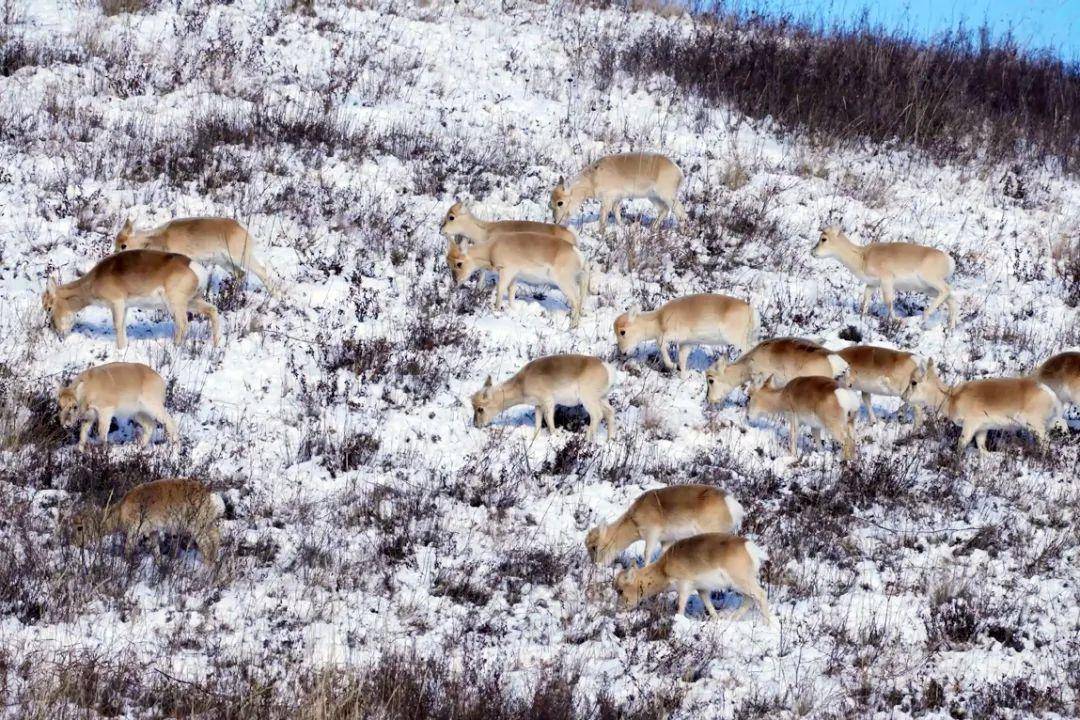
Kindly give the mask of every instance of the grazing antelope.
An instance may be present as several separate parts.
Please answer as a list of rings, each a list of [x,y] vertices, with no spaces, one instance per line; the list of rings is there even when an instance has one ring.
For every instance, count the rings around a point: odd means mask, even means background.
[[[923,312],[924,323],[943,303],[947,303],[949,328],[955,327],[956,308],[953,293],[947,281],[954,271],[955,263],[947,253],[930,247],[909,243],[880,243],[863,246],[854,245],[838,227],[828,227],[823,230],[811,253],[816,258],[836,258],[866,284],[860,312],[865,316],[875,288],[880,286],[890,319],[895,319],[894,300],[896,290],[911,291],[929,295],[932,291],[936,296]]]
[[[72,541],[77,545],[84,546],[97,539],[120,532],[125,533],[127,553],[133,552],[140,539],[155,534],[173,533],[189,535],[194,541],[205,564],[211,565],[216,561],[220,544],[219,518],[224,514],[225,506],[221,498],[197,480],[163,479],[142,484],[127,492],[119,503],[109,505],[103,510],[87,510],[74,514],[68,521]],[[156,541],[153,546],[156,555],[160,550]]]
[[[678,593],[677,615],[683,614],[691,591],[696,590],[710,617],[719,617],[710,599],[710,591],[733,589],[754,600],[768,625],[772,625],[772,616],[769,610],[765,591],[758,582],[757,574],[767,555],[756,543],[745,538],[722,533],[704,533],[676,541],[666,549],[656,562],[643,567],[624,570],[615,577],[614,586],[624,607],[635,607],[642,599],[654,596],[674,585]],[[745,613],[747,606],[745,602],[732,619],[737,619]]]
[[[918,362],[913,354],[881,347],[865,345],[854,345],[835,352],[848,364],[846,383],[851,389],[860,392],[871,423],[876,422],[871,395],[875,394],[888,396],[901,397],[909,384],[912,375],[918,371]],[[913,408],[915,426],[920,427],[922,420],[922,408],[916,404]]]
[[[585,545],[591,559],[598,564],[607,565],[626,548],[639,540],[645,540],[644,563],[650,562],[658,544],[663,548],[672,542],[705,532],[732,533],[738,529],[745,511],[734,497],[715,487],[701,484],[687,484],[666,487],[648,491],[639,496],[619,518],[611,524],[603,523],[589,531],[586,536]]]
[[[986,455],[986,436],[990,429],[1025,428],[1032,432],[1042,447],[1048,445],[1047,426],[1056,422],[1063,426],[1061,402],[1051,388],[1032,377],[982,379],[970,381],[951,387],[945,385],[938,376],[933,361],[929,361],[925,370],[913,376],[903,397],[905,401],[937,409],[962,428],[957,450],[961,455],[974,437],[980,454]]]
[[[549,205],[555,223],[561,224],[577,211],[585,200],[595,198],[601,202],[600,219],[601,231],[606,230],[608,216],[613,210],[618,226],[624,225],[620,203],[625,199],[649,198],[659,213],[656,222],[658,227],[673,211],[680,223],[686,219],[686,213],[676,196],[683,179],[683,172],[668,158],[660,154],[629,153],[606,156],[589,165],[568,185],[561,176],[551,195]]]
[[[662,362],[670,370],[676,366],[669,356],[668,344],[674,342],[678,347],[678,368],[680,375],[685,378],[687,360],[695,345],[732,344],[744,353],[756,338],[759,328],[759,320],[756,311],[745,301],[718,294],[694,294],[670,301],[654,311],[642,312],[636,307],[618,317],[613,324],[619,350],[625,354],[641,342],[654,340],[658,343]]]
[[[1044,362],[1033,375],[1034,378],[1048,387],[1055,393],[1062,404],[1080,404],[1080,351],[1067,351],[1053,356]]]
[[[442,234],[447,237],[463,236],[475,243],[486,243],[494,236],[520,232],[548,235],[574,246],[578,246],[578,239],[574,232],[564,226],[542,222],[509,220],[499,221],[484,221],[473,215],[463,203],[457,202],[448,210],[441,227]]]
[[[722,403],[732,390],[750,381],[759,382],[770,374],[776,384],[781,385],[796,377],[807,376],[835,377],[844,373],[848,367],[847,363],[837,354],[809,340],[798,338],[773,338],[760,343],[733,363],[728,363],[721,359],[706,371],[707,387],[707,402],[712,403]]]
[[[188,327],[187,313],[189,309],[208,318],[211,324],[213,345],[217,346],[219,339],[219,322],[216,308],[198,296],[199,278],[190,267],[191,260],[183,255],[152,250],[127,250],[103,259],[82,277],[64,285],[59,285],[50,277],[42,301],[56,331],[63,336],[72,329],[75,313],[91,304],[102,305],[111,308],[118,348],[123,349],[127,346],[126,325],[126,309],[128,305],[166,305],[173,316],[175,325],[174,342],[180,345]]]
[[[196,261],[221,266],[233,272],[236,277],[242,277],[245,271],[253,272],[269,292],[274,293],[275,287],[267,270],[255,256],[255,242],[247,230],[236,221],[228,218],[184,218],[173,220],[150,230],[135,231],[129,218],[114,240],[116,253],[127,250],[146,249],[182,254]]]
[[[498,234],[489,242],[463,246],[451,239],[447,253],[447,262],[456,283],[461,284],[478,269],[494,270],[499,276],[493,299],[496,311],[502,309],[502,298],[506,294],[511,310],[515,305],[517,281],[543,285],[553,285],[564,293],[571,308],[571,327],[578,327],[589,283],[589,270],[582,255],[576,247],[547,234],[520,232],[509,234]]]
[[[61,424],[68,429],[81,422],[78,448],[84,450],[93,422],[97,420],[99,440],[106,445],[110,424],[114,414],[134,418],[141,428],[140,445],[145,447],[151,440],[156,421],[163,424],[170,441],[175,442],[178,438],[176,424],[165,409],[165,382],[157,372],[144,364],[116,362],[91,368],[78,375],[71,384],[58,391]]]
[[[556,405],[570,406],[583,405],[590,418],[587,436],[590,440],[595,437],[602,416],[608,424],[608,439],[613,439],[617,433],[613,409],[606,397],[615,380],[614,368],[595,357],[580,355],[553,355],[531,361],[509,379],[493,387],[491,376],[488,377],[482,390],[472,395],[471,400],[474,416],[474,425],[479,428],[486,427],[499,413],[512,406],[524,404],[535,406],[535,439],[545,419],[550,432],[554,432],[554,410]]]
[[[818,376],[807,376],[792,379],[780,389],[771,384],[771,377],[763,386],[751,391],[747,410],[750,420],[756,420],[769,415],[782,415],[789,423],[789,454],[798,460],[798,436],[801,422],[812,428],[814,437],[819,445],[822,441],[822,430],[826,430],[835,440],[842,444],[844,459],[852,459],[855,454],[851,415],[858,410],[860,403],[859,396],[854,391],[842,386],[834,378]]]

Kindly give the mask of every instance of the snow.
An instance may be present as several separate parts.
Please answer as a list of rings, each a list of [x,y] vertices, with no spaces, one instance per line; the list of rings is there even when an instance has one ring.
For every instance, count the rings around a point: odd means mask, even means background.
[[[901,150],[822,150],[715,108],[699,123],[696,105],[661,77],[642,83],[618,75],[610,94],[591,86],[588,41],[616,42],[661,19],[649,13],[572,9],[568,4],[433,3],[387,13],[346,4],[319,7],[313,18],[251,1],[108,17],[59,2],[30,5],[15,32],[88,48],[85,62],[22,69],[0,81],[8,131],[0,134],[1,363],[45,393],[89,365],[116,360],[145,362],[199,397],[196,407],[175,412],[184,443],[151,449],[184,468],[207,462],[238,510],[225,524],[226,556],[213,580],[188,551],[167,576],[146,556],[119,594],[92,594],[77,614],[50,613],[35,623],[0,617],[0,637],[15,659],[80,647],[108,653],[123,648],[181,678],[200,678],[225,657],[264,667],[360,666],[401,642],[460,661],[454,638],[466,636],[525,687],[535,670],[560,656],[581,663],[580,693],[610,692],[625,702],[684,668],[686,647],[709,648],[696,680],[684,682],[684,716],[729,716],[751,698],[778,698],[822,712],[853,712],[858,656],[872,627],[884,638],[866,662],[866,680],[913,691],[933,676],[958,696],[1014,675],[1056,678],[1075,649],[1077,420],[1047,459],[1024,450],[1028,437],[1002,437],[1003,454],[962,459],[960,500],[861,506],[845,542],[859,562],[799,555],[775,513],[782,497],[838,477],[840,450],[804,447],[801,467],[786,460],[786,428],[746,420],[744,392],[707,408],[703,371],[717,354],[694,353],[688,381],[663,371],[654,345],[618,357],[611,326],[635,302],[649,309],[682,293],[713,291],[746,298],[762,313],[763,336],[800,335],[842,348],[841,330],[857,327],[866,342],[903,348],[945,364],[947,379],[1025,373],[1048,355],[1080,342],[1075,308],[1066,305],[1050,249],[1077,236],[1080,182],[1042,167],[1023,168],[1031,194],[1022,202],[1002,195],[1002,169],[940,165]],[[515,310],[493,311],[485,277],[452,287],[439,221],[457,197],[483,218],[547,220],[549,188],[600,154],[633,149],[666,151],[686,172],[682,201],[696,218],[709,202],[763,204],[778,233],[747,243],[723,227],[724,250],[709,254],[692,228],[626,227],[601,238],[592,204],[573,222],[585,254],[602,271],[576,331],[558,291],[522,289]],[[610,569],[591,568],[582,545],[587,528],[617,516],[641,492],[703,470],[712,457],[714,481],[750,488],[748,477],[779,477],[774,496],[736,496],[748,510],[744,527],[773,557],[767,590],[779,625],[767,628],[754,610],[736,622],[707,622],[698,599],[660,640],[647,635],[675,610],[672,592],[632,612],[615,610]],[[240,308],[222,311],[223,346],[211,350],[206,322],[194,320],[185,346],[172,347],[170,320],[155,311],[129,311],[130,346],[117,352],[107,310],[86,309],[65,339],[45,330],[39,296],[50,274],[71,281],[107,254],[126,216],[140,228],[194,214],[237,216],[259,241],[259,255],[285,283],[286,297],[271,300],[252,278]],[[574,430],[532,437],[532,413],[518,407],[484,430],[472,427],[468,398],[490,374],[497,383],[532,358],[555,352],[593,353],[613,363],[620,377],[612,392],[621,439],[581,450]],[[123,151],[162,137],[182,146],[200,117],[223,107],[243,117],[254,106],[325,104],[326,112],[382,141],[347,140],[332,154],[291,144],[219,147],[221,175],[172,181],[152,157],[149,176],[128,171]],[[870,318],[859,317],[860,282],[838,264],[808,256],[820,226],[841,223],[855,240],[921,241],[954,256],[960,327],[950,333],[941,311],[923,328],[919,295],[901,296],[899,324],[886,323],[879,294]],[[927,650],[933,588],[949,577],[967,578],[987,604],[1026,638],[1016,651],[981,633],[949,650]],[[915,452],[918,488],[949,482],[931,458],[949,437],[906,439],[912,430],[897,400],[878,398],[884,421],[858,427],[861,462],[903,466]],[[8,482],[2,496],[33,501],[32,522],[42,547],[59,554],[58,519],[80,494]],[[425,352],[441,378],[428,397],[400,370],[423,321],[462,329],[460,340]],[[336,472],[301,449],[310,438],[342,439],[358,433],[378,439],[378,451],[362,467]],[[393,357],[368,377],[326,368],[325,358],[346,341],[386,338]],[[506,579],[506,561],[530,550],[545,551],[562,567],[556,577]],[[1001,551],[955,553],[984,524],[1016,536]],[[381,488],[414,493],[433,509],[411,517],[393,492],[361,512],[364,495]],[[483,159],[428,193],[425,172],[470,156]],[[481,606],[438,589],[440,574],[481,584]],[[399,521],[416,541],[392,561],[379,544]],[[734,191],[722,186],[721,174],[733,158],[749,170],[750,182]],[[1065,547],[1036,564],[1032,554],[1064,537]],[[798,172],[806,158],[829,169],[827,178]],[[650,218],[651,204],[627,203],[627,216]],[[139,454],[114,433],[113,457]],[[225,274],[215,269],[209,295],[220,298]],[[18,450],[5,448],[0,463],[18,468]],[[262,542],[277,548],[269,560],[252,550]],[[880,198],[856,192],[881,181]],[[737,608],[738,596],[726,595],[718,610]],[[389,228],[370,222],[381,206]],[[88,126],[82,140],[64,132]]]

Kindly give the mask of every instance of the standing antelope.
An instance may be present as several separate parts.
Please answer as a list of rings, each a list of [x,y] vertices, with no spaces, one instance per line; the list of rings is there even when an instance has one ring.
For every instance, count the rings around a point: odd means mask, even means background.
[[[907,388],[914,373],[918,371],[918,362],[913,354],[901,351],[870,345],[854,345],[835,352],[848,364],[846,383],[852,389],[862,393],[862,399],[868,414],[868,418],[871,423],[877,422],[872,405],[872,394],[901,397]],[[922,408],[914,404],[913,409],[915,426],[920,427],[922,420]]]
[[[615,380],[615,369],[595,357],[579,355],[554,355],[532,360],[510,379],[494,386],[489,375],[482,390],[471,396],[475,426],[481,428],[491,423],[496,416],[508,407],[524,404],[536,407],[534,438],[538,435],[545,419],[550,432],[555,431],[554,410],[556,405],[570,406],[583,405],[590,418],[587,436],[590,440],[595,437],[602,416],[608,424],[608,440],[616,436],[616,427],[613,409],[606,397]]]
[[[938,376],[933,361],[929,361],[925,370],[913,376],[903,398],[908,402],[937,409],[954,422],[962,426],[961,436],[956,449],[961,455],[974,437],[981,455],[987,453],[985,442],[988,430],[1018,427],[1029,429],[1044,448],[1048,443],[1046,427],[1055,422],[1061,424],[1062,405],[1053,390],[1038,380],[1030,377],[985,379],[969,381],[952,387],[946,386]]]
[[[606,230],[608,216],[613,210],[618,226],[624,225],[620,203],[625,199],[649,198],[659,213],[655,223],[658,227],[673,211],[680,223],[686,219],[686,213],[676,196],[683,179],[683,172],[667,156],[644,153],[629,153],[606,156],[589,165],[568,185],[562,177],[552,192],[549,205],[555,223],[561,224],[577,211],[586,199],[597,198],[601,202],[600,219],[601,231]]]
[[[578,246],[578,239],[574,232],[564,226],[540,222],[511,220],[497,221],[484,221],[473,215],[463,203],[457,202],[448,210],[441,227],[442,234],[448,238],[463,236],[475,243],[488,242],[494,235],[521,232],[548,235],[574,246]]]
[[[115,251],[120,252],[127,250],[148,249],[181,254],[199,262],[215,264],[232,271],[236,277],[242,277],[245,271],[253,272],[269,292],[274,293],[275,287],[267,270],[255,256],[255,241],[243,226],[233,219],[225,218],[184,218],[173,220],[150,230],[135,231],[129,218],[115,239]]]
[[[213,345],[217,346],[219,339],[219,322],[216,308],[198,296],[199,278],[190,267],[191,260],[183,255],[152,250],[127,250],[103,259],[81,278],[61,286],[50,278],[42,300],[43,306],[50,315],[55,330],[62,335],[71,331],[76,312],[92,304],[107,306],[111,309],[118,349],[127,346],[126,325],[126,309],[128,305],[166,305],[173,316],[175,325],[174,342],[180,345],[188,327],[187,313],[189,309],[208,318],[211,324]]]
[[[1062,404],[1080,404],[1080,351],[1067,351],[1053,356],[1044,362],[1034,373],[1034,378],[1048,387],[1055,393]]]
[[[87,510],[75,514],[68,520],[72,541],[79,546],[118,532],[125,533],[127,553],[132,553],[140,539],[154,534],[169,533],[182,533],[194,539],[204,563],[211,565],[216,561],[220,544],[219,518],[224,514],[225,507],[221,498],[197,480],[165,479],[141,484],[125,494],[121,501],[102,510]],[[155,555],[159,552],[159,544],[154,542]]]
[[[719,617],[710,599],[711,591],[733,589],[755,601],[767,624],[772,624],[772,616],[769,610],[766,595],[757,578],[760,567],[767,555],[756,543],[745,538],[722,533],[705,533],[676,541],[668,547],[656,562],[643,567],[624,570],[615,577],[614,585],[623,607],[634,607],[644,598],[652,597],[674,585],[678,593],[677,615],[683,614],[691,591],[696,590],[708,614],[713,618]],[[747,606],[745,601],[732,619],[737,619],[745,613]]]
[[[812,428],[814,437],[819,445],[822,441],[822,430],[826,430],[835,440],[842,444],[844,459],[852,459],[855,454],[855,445],[852,433],[851,415],[858,410],[860,403],[859,396],[853,391],[842,386],[833,378],[816,376],[794,378],[780,389],[772,385],[771,379],[759,388],[751,391],[747,410],[749,419],[754,420],[770,415],[781,415],[789,422],[789,454],[798,460],[798,436],[801,422]]]
[[[686,378],[686,362],[695,345],[732,344],[744,353],[756,338],[759,328],[759,320],[756,311],[745,301],[718,294],[695,294],[672,300],[653,312],[642,312],[636,307],[618,317],[613,324],[619,351],[626,353],[643,341],[657,340],[662,361],[670,371],[676,366],[669,356],[668,344],[674,342],[678,347],[678,369],[681,377]]]
[[[598,564],[607,565],[626,548],[639,540],[645,540],[644,559],[645,565],[650,562],[658,544],[663,547],[672,542],[705,532],[732,533],[738,529],[745,511],[734,497],[715,487],[701,484],[687,484],[666,487],[648,491],[639,496],[619,518],[611,524],[603,523],[591,529],[586,535],[585,544],[591,559]]]
[[[58,390],[61,425],[70,429],[81,421],[81,426],[78,447],[84,450],[93,422],[97,420],[99,441],[107,445],[110,424],[114,414],[134,418],[141,428],[140,445],[145,447],[151,440],[156,421],[163,424],[170,441],[175,442],[178,438],[176,424],[165,409],[165,382],[157,372],[144,364],[116,362],[91,368],[78,375],[71,384]]]
[[[719,360],[706,371],[707,389],[707,403],[722,403],[732,390],[750,381],[759,382],[767,376],[772,375],[774,382],[780,386],[796,377],[807,376],[835,377],[844,373],[848,368],[847,362],[837,354],[809,340],[798,338],[773,338],[760,343],[733,363]]]
[[[865,315],[875,288],[880,286],[890,319],[895,319],[894,300],[896,290],[913,291],[928,295],[932,292],[937,295],[923,312],[924,323],[943,303],[947,303],[949,328],[955,327],[956,306],[951,288],[947,281],[955,269],[955,262],[947,253],[930,247],[909,243],[880,243],[863,246],[854,245],[838,227],[828,227],[823,230],[811,253],[816,258],[836,258],[866,284],[862,301],[861,314]]]
[[[506,294],[511,310],[515,305],[517,281],[543,285],[552,285],[564,292],[571,309],[571,327],[578,327],[589,283],[589,271],[583,257],[577,248],[548,234],[519,232],[508,234],[497,234],[488,242],[465,246],[451,240],[447,251],[447,262],[457,284],[461,284],[478,269],[492,270],[499,274],[493,300],[496,311],[502,308],[502,298]]]

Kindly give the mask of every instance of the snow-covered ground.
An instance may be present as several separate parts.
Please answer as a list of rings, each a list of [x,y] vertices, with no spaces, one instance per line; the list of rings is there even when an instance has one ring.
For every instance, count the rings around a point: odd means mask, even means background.
[[[897,149],[820,149],[684,95],[667,79],[605,78],[596,55],[654,23],[690,23],[685,17],[525,2],[340,3],[305,13],[282,5],[177,3],[146,12],[105,17],[97,6],[59,1],[9,9],[3,43],[33,60],[0,79],[0,381],[4,389],[0,497],[6,589],[0,592],[0,641],[9,708],[18,713],[41,669],[79,653],[133,663],[191,683],[238,666],[272,679],[331,665],[360,670],[390,651],[498,670],[512,692],[524,693],[553,664],[574,669],[576,701],[584,712],[602,695],[619,707],[670,710],[677,717],[773,717],[780,713],[986,716],[996,707],[1071,715],[1080,705],[1076,427],[1043,455],[1025,434],[998,434],[990,458],[952,457],[957,431],[945,420],[916,435],[898,400],[878,399],[884,422],[859,424],[859,461],[849,466],[803,439],[803,465],[786,459],[784,427],[746,421],[744,392],[707,408],[703,372],[713,357],[695,352],[688,381],[664,371],[653,345],[625,358],[616,353],[611,323],[634,303],[648,309],[684,293],[714,291],[746,298],[760,310],[765,336],[800,335],[839,349],[853,340],[908,349],[940,363],[948,380],[1025,373],[1051,353],[1080,344],[1077,309],[1067,305],[1057,259],[1080,234],[1080,182],[1041,167],[941,166]],[[593,203],[573,222],[599,284],[576,331],[557,290],[524,288],[516,310],[492,311],[486,277],[453,287],[438,226],[457,197],[485,219],[548,219],[547,197],[557,180],[604,153],[628,150],[667,152],[684,170],[687,225],[653,228],[649,202],[627,204],[634,225],[600,236]],[[642,490],[685,480],[714,483],[734,493],[748,510],[743,530],[771,553],[762,575],[778,624],[767,628],[756,613],[709,623],[695,598],[688,617],[675,617],[671,592],[632,611],[616,610],[611,569],[591,566],[582,546],[586,529],[616,515]],[[223,343],[215,351],[200,320],[178,349],[165,313],[131,311],[128,349],[118,352],[107,311],[89,308],[62,340],[46,328],[39,297],[50,274],[70,281],[107,254],[125,217],[144,227],[191,214],[235,216],[249,228],[287,291],[280,301],[215,269],[208,293],[222,311]],[[205,477],[234,503],[220,563],[208,571],[189,550],[159,565],[147,551],[128,562],[116,543],[81,553],[62,542],[60,521],[76,504],[103,499],[157,473]],[[531,358],[558,352],[592,353],[616,363],[618,440],[587,444],[574,412],[559,418],[568,428],[532,440],[532,411],[518,407],[484,430],[472,427],[468,398],[488,376],[503,380]],[[165,376],[183,442],[139,451],[125,422],[111,436],[112,448],[79,456],[72,435],[49,436],[55,388],[82,368],[111,360],[145,361]],[[860,284],[838,264],[809,257],[811,243],[826,224],[841,224],[856,241],[911,240],[948,250],[957,261],[958,328],[948,332],[941,312],[923,327],[920,296],[902,296],[900,322],[888,323],[878,296],[871,317],[859,318]]]

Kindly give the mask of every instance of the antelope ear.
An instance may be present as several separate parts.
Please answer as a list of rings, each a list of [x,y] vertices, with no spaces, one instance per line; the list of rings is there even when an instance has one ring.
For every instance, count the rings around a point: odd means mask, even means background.
[[[493,384],[492,382],[492,378],[489,374],[486,379],[485,383],[483,387],[486,389],[491,388]]]
[[[47,292],[51,293],[55,293],[58,288],[58,284],[54,277],[49,277],[47,281]]]
[[[124,224],[121,230],[124,233],[131,232],[133,228],[132,219],[131,221],[130,217],[126,219]]]
[[[935,363],[931,358],[927,362],[925,370],[925,375],[930,376],[936,376],[936,368]]]
[[[557,182],[557,185],[562,186],[566,183],[565,182],[564,176],[560,175]]]

